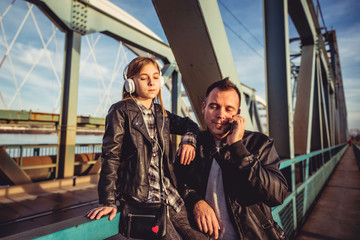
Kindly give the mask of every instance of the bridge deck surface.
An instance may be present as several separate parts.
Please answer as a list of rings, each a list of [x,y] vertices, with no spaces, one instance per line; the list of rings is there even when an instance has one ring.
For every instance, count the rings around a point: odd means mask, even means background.
[[[298,235],[297,240],[312,240],[325,239],[329,240],[352,239],[359,239],[360,233],[360,172],[355,157],[354,152],[352,147],[349,147],[342,158],[322,193],[309,217],[304,225]]]
[[[0,220],[0,238],[51,224],[57,222],[83,215],[89,210],[98,205],[97,184],[87,183],[74,187],[70,186],[66,187],[55,188],[40,194],[31,194],[25,193],[4,197],[0,197],[0,211],[1,215]]]

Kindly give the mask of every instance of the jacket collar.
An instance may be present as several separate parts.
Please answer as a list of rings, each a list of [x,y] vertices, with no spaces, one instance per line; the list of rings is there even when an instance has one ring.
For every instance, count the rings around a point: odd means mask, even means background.
[[[215,148],[216,146],[215,140],[212,134],[207,130],[206,130],[202,132],[203,138],[203,140],[207,146],[211,148]],[[221,148],[225,147],[227,145],[226,140],[226,138],[225,138],[221,140],[220,147]]]
[[[134,116],[131,120],[132,127],[142,133],[142,134],[151,144],[151,139],[150,137],[143,118],[141,110],[141,107],[145,107],[143,106],[139,106],[134,100],[130,99],[128,101],[127,99],[128,108],[127,106],[128,111],[130,111],[134,112]],[[163,146],[163,140],[161,136],[162,133],[163,121],[166,120],[163,116],[161,106],[158,105],[153,103],[152,108],[153,112],[155,116],[155,122],[157,126],[158,133],[160,137],[158,140],[161,146]]]
[[[147,130],[144,120],[142,116],[142,112],[141,112],[139,107],[135,101],[131,99],[127,100],[127,110],[133,114],[129,115],[133,117],[130,119],[131,125],[131,127],[135,129],[141,133],[145,138],[146,139],[151,143],[151,139]]]

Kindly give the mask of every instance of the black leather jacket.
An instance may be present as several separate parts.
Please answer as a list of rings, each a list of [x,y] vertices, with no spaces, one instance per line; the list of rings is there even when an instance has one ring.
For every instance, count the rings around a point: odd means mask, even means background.
[[[211,154],[218,154],[216,158],[221,168],[226,202],[230,217],[234,227],[238,233],[239,239],[268,239],[255,215],[248,206],[255,204],[259,204],[261,209],[269,219],[272,219],[270,207],[281,205],[287,192],[287,184],[286,180],[279,169],[280,160],[274,146],[274,140],[263,134],[256,132],[245,131],[244,138],[240,141],[234,143],[229,146],[224,142],[220,151],[216,151],[214,139],[208,131],[200,133],[197,139],[197,150],[195,159],[188,167],[176,163],[175,170],[178,181],[179,192],[183,197],[190,212],[192,212],[194,205],[200,200],[204,200],[206,195],[207,183],[212,179],[208,179],[212,163],[212,159]]]
[[[115,103],[110,108],[106,118],[105,131],[103,138],[102,153],[102,166],[98,186],[99,200],[100,204],[107,206],[116,206],[117,196],[121,195],[131,196],[143,201],[147,199],[149,190],[148,172],[150,164],[152,149],[151,140],[141,113],[134,100],[130,99]],[[182,118],[167,111],[168,116],[164,118],[160,105],[155,104],[155,115],[158,132],[161,136],[161,130],[163,126],[163,137],[158,137],[159,143],[164,152],[164,173],[176,188],[176,181],[173,169],[172,154],[170,142],[170,133],[173,134],[183,135],[187,132],[191,132],[197,135],[199,131],[198,125],[188,118]]]

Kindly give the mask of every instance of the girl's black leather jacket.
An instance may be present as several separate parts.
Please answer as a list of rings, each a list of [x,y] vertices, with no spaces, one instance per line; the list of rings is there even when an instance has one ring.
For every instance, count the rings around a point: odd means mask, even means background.
[[[105,131],[103,138],[102,153],[101,157],[102,163],[98,187],[99,199],[100,204],[107,206],[116,206],[116,201],[118,196],[131,196],[143,201],[147,199],[149,190],[148,172],[152,153],[152,143],[143,118],[139,108],[132,99],[127,99],[113,104],[110,108],[106,118]],[[155,104],[155,115],[157,127],[159,135],[158,140],[164,152],[163,159],[164,173],[176,187],[176,181],[173,169],[173,161],[170,140],[170,133],[182,135],[190,131],[196,135],[199,133],[198,125],[188,118],[182,118],[167,111],[168,116],[164,118],[160,105]]]
[[[273,139],[265,135],[258,132],[245,131],[243,139],[228,146],[224,141],[220,150],[221,151],[217,151],[213,137],[207,130],[199,134],[197,138],[197,147],[195,159],[187,166],[175,164],[175,171],[178,182],[178,188],[179,192],[185,201],[190,213],[198,201],[205,199],[207,186],[208,181],[212,181],[209,177],[213,157],[217,160],[221,168],[222,172],[223,184],[227,208],[234,227],[237,231],[239,235],[239,239],[268,239],[257,217],[248,206],[258,204],[268,219],[272,220],[271,211],[271,207],[282,204],[287,192],[287,181],[279,169],[280,159],[275,149]]]

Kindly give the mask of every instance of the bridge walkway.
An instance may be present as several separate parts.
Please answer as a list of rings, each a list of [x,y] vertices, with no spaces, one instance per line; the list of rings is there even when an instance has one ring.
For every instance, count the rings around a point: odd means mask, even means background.
[[[307,220],[297,236],[296,240],[314,240],[318,239],[337,240],[345,240],[359,239],[360,233],[360,173],[358,165],[356,161],[355,155],[352,147],[349,147],[340,161],[329,181],[325,187]]]
[[[0,189],[0,238],[46,226],[80,216],[84,216],[87,211],[98,205],[97,182],[97,176],[88,176],[78,177],[75,182],[75,179],[67,179],[12,186],[7,189]]]

